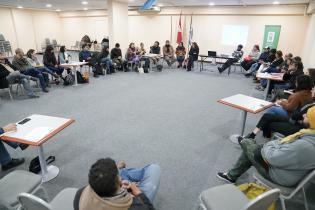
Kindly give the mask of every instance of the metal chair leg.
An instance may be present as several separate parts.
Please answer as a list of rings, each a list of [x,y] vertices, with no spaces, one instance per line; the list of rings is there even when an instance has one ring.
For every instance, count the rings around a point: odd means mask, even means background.
[[[14,101],[13,100],[12,91],[12,86],[11,84],[9,88],[9,92],[10,100]]]
[[[304,201],[304,205],[306,210],[309,210],[307,202],[307,199],[304,187],[303,186],[302,190]]]
[[[284,198],[279,197],[281,198],[280,199],[282,210],[286,210],[285,202]]]

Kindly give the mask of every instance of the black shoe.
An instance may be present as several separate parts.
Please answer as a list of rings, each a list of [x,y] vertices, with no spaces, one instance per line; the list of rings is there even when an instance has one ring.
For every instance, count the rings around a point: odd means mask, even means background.
[[[220,74],[224,71],[221,69],[223,68],[219,67],[217,68]]]
[[[39,98],[39,96],[35,95],[29,95],[28,97],[32,99]]]
[[[228,177],[227,173],[222,172],[218,172],[220,173],[217,173],[217,177],[222,180],[232,184],[236,183],[235,182],[235,180],[233,180],[229,177]]]
[[[20,165],[24,163],[25,161],[25,159],[23,158],[19,159],[13,159],[8,163],[4,165],[2,165],[2,171],[5,171],[11,169]]]
[[[255,137],[256,135],[252,132],[248,134],[243,138],[250,139],[255,139]]]
[[[29,146],[30,145],[24,144],[19,144],[20,149],[23,150],[27,149]]]
[[[250,73],[246,73],[245,76],[246,77],[248,78],[249,77],[253,74]]]
[[[241,136],[240,136],[237,138],[238,140],[239,145],[241,145],[241,142],[245,139]]]
[[[100,76],[96,73],[95,72],[93,76],[96,78],[98,78]]]
[[[46,88],[42,89],[43,92],[48,93],[50,91]]]

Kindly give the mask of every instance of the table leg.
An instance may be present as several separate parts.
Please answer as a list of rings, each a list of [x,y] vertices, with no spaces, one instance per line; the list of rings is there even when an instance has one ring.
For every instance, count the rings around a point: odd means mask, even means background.
[[[55,166],[51,165],[47,167],[47,166],[44,154],[43,145],[42,145],[38,147],[38,152],[41,169],[42,177],[42,182],[47,182],[55,178],[59,173],[59,168]]]
[[[268,98],[268,92],[270,87],[271,81],[272,80],[268,80],[266,89],[264,90],[266,91],[265,96],[265,100],[269,99]]]
[[[73,86],[77,86],[78,85],[77,74],[77,67],[75,66],[74,65],[73,69],[75,76],[74,74],[75,78],[75,82]]]
[[[234,134],[230,136],[230,140],[234,143],[238,144],[238,139],[239,137],[244,135],[246,120],[247,116],[247,112],[246,111],[242,111],[242,115],[241,130],[240,134]]]

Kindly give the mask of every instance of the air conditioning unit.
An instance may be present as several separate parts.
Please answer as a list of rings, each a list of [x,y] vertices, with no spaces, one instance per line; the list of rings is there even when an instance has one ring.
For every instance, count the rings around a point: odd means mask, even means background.
[[[156,7],[156,6],[149,9],[145,10],[143,10],[139,9],[138,12],[138,13],[143,14],[156,14],[161,12],[161,8],[160,7]]]

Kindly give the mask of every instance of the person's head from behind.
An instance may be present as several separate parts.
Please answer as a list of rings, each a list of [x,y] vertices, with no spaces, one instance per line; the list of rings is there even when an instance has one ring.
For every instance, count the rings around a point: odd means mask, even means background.
[[[170,45],[170,41],[168,40],[166,40],[165,45],[168,46]]]
[[[133,42],[129,44],[129,48],[134,49],[135,48],[135,44]]]
[[[35,50],[33,49],[31,49],[27,51],[26,56],[29,58],[33,59],[35,56]]]
[[[282,51],[278,50],[276,53],[276,58],[279,59],[283,57],[283,55]]]
[[[52,54],[54,49],[52,45],[49,45],[46,47],[45,54]]]
[[[314,106],[310,108],[309,108],[306,114],[304,115],[303,116],[304,120],[303,118],[303,124],[308,126],[310,129],[315,130],[315,108]]]
[[[275,55],[277,51],[275,48],[274,48],[270,50],[270,54]]]
[[[120,180],[117,166],[116,165],[115,161],[110,158],[106,158],[104,159],[100,159],[95,163],[92,166],[89,172],[89,184],[96,194],[100,196],[101,197],[111,197],[115,195],[119,189],[120,187]]]
[[[311,77],[307,75],[301,75],[296,78],[296,91],[302,91],[307,90],[311,91],[314,86],[314,83]]]
[[[294,57],[293,58],[293,62],[302,62],[302,58],[298,56]]]
[[[17,48],[15,51],[15,53],[18,58],[22,58],[24,55],[24,53],[22,49],[21,48]]]
[[[154,44],[155,47],[158,47],[159,46],[159,42],[157,41],[155,41]]]
[[[258,52],[260,51],[260,49],[259,45],[254,45],[253,47],[253,51]]]
[[[60,52],[63,53],[67,52],[66,51],[66,47],[65,46],[61,46],[60,48]]]
[[[313,80],[315,83],[315,68],[309,68],[308,70],[308,74]]]
[[[120,44],[118,43],[116,43],[115,46],[115,48],[120,48]]]
[[[237,47],[237,50],[240,51],[243,49],[243,45],[241,44],[240,43]]]

